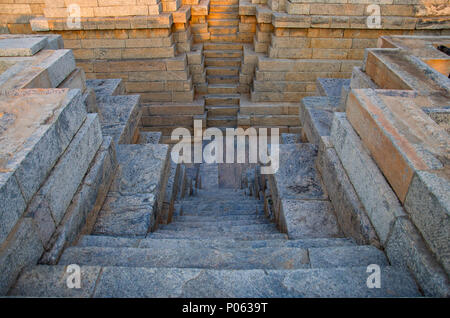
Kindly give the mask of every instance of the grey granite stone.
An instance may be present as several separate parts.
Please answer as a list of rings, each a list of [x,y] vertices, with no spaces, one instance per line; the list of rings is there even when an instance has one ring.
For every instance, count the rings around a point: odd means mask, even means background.
[[[118,162],[120,166],[120,170],[114,181],[110,191],[119,192],[123,194],[150,193],[156,193],[158,188],[161,186],[164,175],[166,162],[168,155],[168,145],[157,145],[147,144],[145,145],[119,145],[116,150]]]
[[[107,95],[97,96],[97,105],[100,115],[103,133],[106,135],[112,136],[116,144],[128,144],[132,143],[139,124],[142,113],[140,106],[140,95],[113,96]]]
[[[31,56],[33,55],[45,47],[47,43],[47,39],[44,37],[34,37],[12,38],[0,38],[0,56]]]
[[[301,143],[301,136],[298,134],[286,133],[282,133],[281,136],[281,143],[286,144],[290,144]]]
[[[199,269],[104,267],[99,277],[93,297],[147,297],[183,297],[194,298],[217,297],[233,298],[252,297],[256,298],[267,297],[415,297],[420,295],[414,282],[406,272],[390,267],[382,267],[381,274],[383,283],[381,288],[368,289],[366,285],[367,276],[366,267],[342,268],[283,270],[217,270]],[[84,267],[80,269],[88,275],[85,287],[77,291],[69,290],[63,285],[62,274],[64,270],[64,266],[56,266],[48,267],[40,266],[27,273],[19,281],[18,285],[11,291],[11,295],[41,296],[63,297],[78,295],[86,296],[91,295],[92,283],[98,275],[98,267]],[[52,284],[57,287],[51,288]]]
[[[193,279],[201,273],[202,269],[169,269],[139,268],[105,267],[103,271],[95,291],[94,297],[140,297],[144,298],[153,297],[180,297],[183,291],[182,289],[184,283]]]
[[[448,276],[432,255],[422,238],[420,234],[410,220],[405,217],[399,217],[396,221],[391,235],[385,247],[386,253],[392,265],[406,268],[410,270],[426,296],[441,297],[450,297],[450,285]]]
[[[345,113],[335,113],[330,137],[341,162],[351,182],[375,229],[382,244],[384,245],[394,224],[396,217],[406,215],[398,200],[379,169],[369,154],[368,150],[364,147],[360,139],[346,118]]]
[[[93,234],[98,235],[126,236],[131,237],[140,237],[144,236],[149,232],[155,221],[152,210],[146,209],[137,209],[129,212],[119,212],[105,213],[101,210],[93,230]]]
[[[72,198],[81,182],[91,162],[102,142],[102,136],[97,114],[88,114],[85,122],[73,139],[69,146],[56,165],[48,179],[38,193],[43,196],[48,200],[52,214],[56,224],[59,224],[70,203]]]
[[[313,248],[308,249],[311,264],[311,268],[338,267],[348,267],[367,266],[371,264],[375,264],[379,266],[388,266],[389,264],[383,252],[373,246],[368,245],[366,246],[341,246],[335,247]]]
[[[159,231],[151,233],[146,238],[157,239],[177,239],[175,238],[184,239],[209,239],[212,237],[223,239],[227,239],[246,240],[258,240],[281,239],[287,239],[287,235],[282,233],[269,234],[263,233],[218,233],[214,231],[210,232],[205,232],[197,233],[190,231],[179,231],[159,230]]]
[[[36,264],[43,251],[43,247],[40,239],[33,227],[32,220],[29,218],[22,218],[17,224],[14,230],[0,251],[0,295],[5,295],[21,271],[26,267]]]
[[[124,87],[121,79],[91,79],[86,81],[86,85],[91,88],[93,88],[96,94],[96,95],[103,96],[119,95],[124,93]]]
[[[161,140],[162,134],[161,132],[140,132],[138,143],[141,144],[148,144],[146,143],[155,144],[159,144]]]
[[[49,125],[41,126],[37,132],[25,143],[23,149],[10,164],[17,167],[15,174],[25,199],[28,203],[46,178],[58,159],[65,150],[84,121],[86,117],[86,112],[81,101],[81,94],[78,89],[69,91],[60,108],[54,113],[53,120]]]
[[[270,223],[266,224],[256,224],[252,223],[247,225],[243,224],[236,225],[228,224],[198,225],[194,227],[190,226],[186,226],[182,223],[177,222],[162,226],[161,229],[167,230],[171,230],[176,231],[176,230],[183,231],[187,231],[191,230],[197,232],[195,233],[200,233],[204,231],[211,232],[215,231],[218,233],[228,232],[257,233],[277,233],[279,232],[276,228],[275,224]]]
[[[162,247],[153,247],[152,249],[142,248],[117,248],[95,247],[70,247],[64,251],[59,262],[60,265],[69,264],[110,266],[172,268],[170,267],[185,268],[237,269],[282,269],[309,268],[309,261],[306,249],[296,248],[234,248],[228,249],[220,248],[177,248],[169,249]]]
[[[308,270],[298,270],[288,272],[283,280],[283,286],[297,297],[398,297],[416,297],[421,296],[413,279],[408,272],[391,267],[381,267],[381,288],[368,288],[366,283],[370,273],[366,272],[367,267],[336,268]]]
[[[0,205],[0,245],[3,243],[10,232],[23,213],[26,207],[26,204],[24,199],[19,188],[17,181],[13,173],[0,173],[0,202],[2,202]]]
[[[76,66],[74,56],[72,50],[60,49],[62,50],[55,50],[52,55],[45,59],[41,62],[34,66],[39,67],[45,69],[51,84],[51,87],[56,87],[62,82],[75,70]]]
[[[324,96],[335,97],[340,97],[341,95],[341,91],[342,87],[349,87],[350,85],[350,79],[330,78],[317,78],[316,82],[317,84],[317,88],[320,94],[320,95]]]
[[[311,107],[306,106],[301,110],[302,120],[302,127],[305,134],[309,142],[313,143],[317,145],[319,144],[322,136],[329,136],[330,132],[333,115],[333,111],[331,110],[318,109]]]
[[[101,146],[93,160],[89,170],[73,198],[62,221],[58,226],[50,241],[46,247],[46,251],[39,262],[42,264],[56,264],[64,248],[75,240],[79,234],[83,229],[88,232],[92,231],[93,224],[97,218],[98,213],[105,198],[113,177],[117,164],[115,161],[115,151],[110,137],[105,137]]]
[[[327,199],[323,191],[315,168],[314,163],[317,153],[317,148],[311,144],[291,144],[285,145],[281,144],[279,147],[280,154],[278,171],[274,174],[268,176],[269,182],[272,181],[270,186],[273,191],[276,187],[276,193],[273,197],[284,199]]]
[[[56,226],[52,216],[49,204],[49,202],[43,197],[37,194],[31,202],[24,217],[31,219],[37,234],[41,240],[43,246],[45,247],[47,243],[50,239],[56,228]]]
[[[337,155],[336,151],[332,148],[321,148],[319,152],[317,163],[318,169],[321,175],[336,214],[339,225],[343,233],[347,236],[354,238],[357,243],[362,244],[373,244],[380,247],[379,239],[352,185]]]
[[[450,181],[444,176],[437,173],[422,171],[417,171],[414,176],[409,188],[404,205],[412,220],[422,234],[426,242],[443,266],[449,276],[450,274],[450,197]]]
[[[116,237],[100,235],[84,235],[78,240],[77,245],[79,247],[86,247],[90,246],[103,247],[115,247],[113,248],[122,247],[138,247],[141,241],[141,239],[121,237]]]
[[[326,201],[306,200],[297,200],[283,199],[281,202],[281,222],[283,231],[286,231],[290,239],[311,238],[340,237],[342,235],[333,212],[330,202]]]
[[[81,284],[81,288],[69,288],[67,284],[67,280],[72,272],[68,270],[67,266],[55,266],[39,265],[23,273],[8,294],[10,296],[33,297],[70,297],[83,298],[92,296],[95,288],[96,282],[99,276],[101,269],[100,267],[88,266],[82,266],[80,272]]]

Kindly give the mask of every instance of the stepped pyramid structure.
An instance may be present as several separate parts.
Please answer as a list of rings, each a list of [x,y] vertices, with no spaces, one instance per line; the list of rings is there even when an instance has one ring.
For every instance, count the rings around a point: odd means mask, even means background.
[[[307,1],[279,0],[194,0],[0,1],[0,81],[0,295],[26,297],[448,297],[450,293],[449,274],[449,166],[450,45],[448,5],[441,1],[384,1],[373,8],[365,0]],[[262,173],[263,163],[174,162],[172,130],[181,127],[192,133],[197,119],[203,128],[277,128],[282,136],[268,148],[279,148],[277,169],[271,174]],[[72,265],[80,269],[81,288],[69,288]],[[374,284],[369,275],[378,269],[381,285]]]

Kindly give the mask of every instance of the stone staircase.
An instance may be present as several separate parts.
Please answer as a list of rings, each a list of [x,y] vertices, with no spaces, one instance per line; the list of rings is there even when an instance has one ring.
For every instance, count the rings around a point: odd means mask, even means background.
[[[239,81],[239,72],[241,64],[243,46],[239,41],[237,37],[239,21],[239,2],[236,0],[212,0],[210,6],[210,12],[207,19],[209,31],[211,34],[210,40],[203,44],[208,88],[205,98],[205,105],[207,112],[207,127],[237,127],[237,114],[239,110],[239,101],[240,97],[238,89]]]
[[[172,181],[179,186],[172,223],[158,226],[153,223],[149,209],[157,194],[154,185],[164,189],[164,168],[158,155],[165,152],[160,149],[155,155],[156,145],[123,145],[118,148],[118,160],[121,173],[116,177],[92,233],[81,237],[77,243],[64,251],[56,266],[40,265],[24,272],[10,291],[10,296],[145,297],[362,297],[419,296],[416,285],[407,272],[390,266],[383,252],[372,246],[358,246],[352,239],[325,234],[309,237],[305,235],[298,239],[289,239],[289,234],[281,233],[263,200],[249,195],[246,189],[219,188],[220,167],[216,164],[201,164],[188,167],[182,166],[181,179]],[[81,266],[81,289],[67,289],[66,284],[66,265],[75,264]],[[366,267],[370,264],[381,265],[382,288],[369,289],[366,285],[367,278]],[[318,212],[305,210],[306,215]],[[139,176],[130,172],[140,170]]]

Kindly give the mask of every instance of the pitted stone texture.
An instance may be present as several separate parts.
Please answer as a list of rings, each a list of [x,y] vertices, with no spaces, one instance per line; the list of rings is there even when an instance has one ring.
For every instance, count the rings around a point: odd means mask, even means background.
[[[159,144],[161,140],[162,134],[161,132],[140,132],[139,137],[138,143],[141,144]]]
[[[328,148],[324,145],[319,151],[317,166],[326,187],[341,229],[345,235],[354,238],[360,244],[372,244],[380,247],[379,239],[363,206],[355,191],[353,186],[348,177],[346,172],[343,167],[334,148]]]
[[[412,220],[422,234],[430,249],[434,252],[448,274],[450,274],[450,249],[449,245],[450,237],[450,183],[448,177],[443,173],[420,171],[414,175],[405,202],[405,208],[409,214]]]
[[[405,217],[399,217],[396,221],[393,229],[385,248],[388,257],[392,265],[408,268],[422,289],[426,296],[439,297],[450,297],[450,285],[448,276],[442,268],[436,261],[423,240],[420,234],[410,220]]]
[[[99,276],[102,267],[88,266],[82,266],[80,275],[81,281],[81,288],[68,288],[67,282],[70,274],[73,274],[73,270],[69,271],[68,266],[52,266],[40,265],[26,272],[20,276],[20,278],[8,294],[10,296],[15,296],[50,297],[71,297],[80,298],[91,297],[95,289],[96,282]]]
[[[335,113],[330,138],[345,170],[375,229],[382,244],[386,242],[394,223],[395,219],[400,216],[405,216],[405,213],[397,198],[377,166],[362,143],[360,139],[347,120],[345,114],[341,113]]]
[[[120,167],[119,172],[116,177],[110,190],[112,192],[119,192],[123,194],[152,193],[156,193],[161,184],[165,169],[166,162],[168,158],[168,145],[157,145],[147,144],[145,145],[119,145],[117,148],[117,159]]]
[[[25,201],[29,201],[39,188],[58,159],[65,150],[86,118],[86,112],[83,105],[80,92],[76,90],[28,90],[11,92],[8,96],[1,96],[5,104],[0,105],[0,112],[16,114],[16,124],[11,124],[7,130],[2,132],[1,140],[2,144],[1,148],[7,155],[1,154],[1,168],[5,171],[14,171]],[[15,125],[19,125],[20,133],[16,134],[14,129]],[[30,117],[24,117],[20,112],[27,112]],[[29,108],[36,103],[40,104],[38,108]],[[39,114],[33,114],[32,109],[39,110]],[[18,136],[23,138],[17,141]]]
[[[5,295],[21,271],[26,267],[36,264],[43,251],[43,247],[40,239],[33,227],[32,220],[29,218],[25,218],[20,221],[17,224],[7,243],[3,245],[0,254],[0,272],[2,273],[0,277],[0,295]]]
[[[93,234],[100,235],[133,236],[144,236],[147,234],[154,222],[155,199],[155,194],[151,193],[146,193],[131,195],[120,195],[120,193],[110,193],[107,197],[93,229]]]
[[[13,173],[0,173],[0,202],[3,202],[0,206],[0,246],[4,242],[6,238],[16,223],[22,215],[26,207],[25,201],[23,197],[16,179]]]
[[[269,297],[414,297],[421,296],[413,280],[407,272],[391,267],[384,267],[380,270],[383,281],[382,287],[369,289],[366,284],[367,276],[366,267],[340,268],[284,270],[218,270],[198,269],[105,267],[101,268],[101,274],[97,275],[98,267],[81,266],[81,270],[87,275],[86,282],[82,290],[68,290],[63,284],[65,266],[55,266],[49,267],[39,266],[30,271],[25,273],[11,292],[15,296],[44,296],[61,297],[74,295],[82,297],[89,297],[93,288],[93,282],[98,278],[93,297],[170,297],[197,298],[214,297],[235,298],[250,297],[254,298]],[[55,290],[49,287],[58,278]]]
[[[71,142],[67,149],[55,166],[51,174],[43,186],[37,194],[44,196],[49,203],[49,206],[56,224],[60,222],[75,193],[88,169],[90,164],[102,142],[102,136],[97,114],[88,114],[86,120]]]
[[[295,199],[299,200],[306,199],[327,199],[323,191],[316,171],[314,165],[315,158],[317,154],[317,148],[311,144],[291,144],[285,145],[281,144],[279,147],[280,154],[279,163],[279,168],[277,172],[269,177],[269,179],[273,178],[277,187],[278,197],[282,199]],[[272,190],[275,186],[271,186]]]
[[[128,144],[132,143],[138,127],[140,119],[142,113],[140,109],[140,95],[126,95],[118,96],[102,95],[97,97],[97,105],[101,116],[102,130],[105,135],[112,136],[116,144]]]
[[[47,39],[44,37],[35,37],[13,38],[4,38],[0,35],[0,56],[31,56],[33,55],[42,49],[47,45]]]
[[[121,79],[91,79],[86,81],[86,86],[92,88],[95,92],[98,97],[116,95],[120,95],[125,93],[125,91],[123,83]]]
[[[292,144],[301,143],[301,137],[299,134],[283,133],[281,135],[281,143],[286,144]]]
[[[366,266],[373,264],[380,266],[388,266],[389,264],[384,253],[373,246],[340,246],[336,247],[314,248],[308,249],[311,264],[311,268],[345,267]]]
[[[318,78],[317,81],[317,88],[320,94],[320,95],[324,96],[333,97],[341,97],[342,88],[345,87],[349,88],[350,84],[350,79],[328,78]]]
[[[187,248],[180,248],[168,249],[155,247],[151,249],[141,248],[116,248],[94,247],[69,247],[63,254],[59,262],[60,265],[70,264],[110,266],[172,268],[170,267],[185,268],[237,269],[282,269],[309,268],[309,261],[306,249],[296,248],[233,248],[229,249],[221,248],[201,248],[197,249]]]
[[[281,223],[283,228],[291,239],[311,238],[340,237],[342,236],[341,232],[338,226],[336,218],[332,210],[331,204],[327,201],[307,200],[297,200],[281,199]]]

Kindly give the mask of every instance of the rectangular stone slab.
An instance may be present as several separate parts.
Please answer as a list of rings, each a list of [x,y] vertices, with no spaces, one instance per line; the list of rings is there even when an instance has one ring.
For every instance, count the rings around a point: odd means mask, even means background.
[[[308,200],[297,200],[281,199],[281,214],[280,218],[283,229],[288,235],[289,239],[314,238],[337,237],[341,237],[342,235],[340,230],[330,202],[326,201]]]
[[[47,39],[44,37],[35,37],[13,38],[2,38],[0,35],[0,56],[31,56],[43,48],[47,45]]]
[[[358,134],[401,201],[404,201],[415,170],[430,170],[441,169],[446,162],[450,161],[450,147],[448,134],[418,107],[415,103],[421,100],[408,92],[394,92],[379,90],[362,89],[354,90],[349,94],[346,111],[348,119]]]
[[[29,201],[42,183],[81,125],[86,117],[86,111],[81,99],[81,94],[79,90],[55,89],[34,89],[32,90],[10,92],[7,96],[3,95],[0,101],[0,118],[2,130],[0,137],[0,170],[4,172],[14,172],[23,194],[25,201]]]
[[[385,244],[395,220],[398,216],[404,216],[405,213],[396,196],[362,142],[348,121],[344,113],[335,113],[330,134],[330,139],[349,178],[370,219],[371,222],[377,233],[381,243]]]

